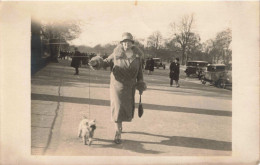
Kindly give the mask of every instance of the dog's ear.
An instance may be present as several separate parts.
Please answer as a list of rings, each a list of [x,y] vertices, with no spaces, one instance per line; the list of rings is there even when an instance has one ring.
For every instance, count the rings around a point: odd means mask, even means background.
[[[94,119],[93,122],[96,122],[96,119]]]

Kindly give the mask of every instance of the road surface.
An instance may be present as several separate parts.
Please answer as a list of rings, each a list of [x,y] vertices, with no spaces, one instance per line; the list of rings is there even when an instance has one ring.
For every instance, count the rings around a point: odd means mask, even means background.
[[[132,122],[127,123],[123,123],[122,145],[113,143],[114,133],[114,125],[111,119],[109,96],[109,80],[110,70],[91,71],[86,67],[80,68],[80,76],[74,76],[74,68],[70,68],[70,64],[68,60],[63,60],[59,63],[51,63],[41,70],[32,76],[32,144],[32,154],[38,155],[102,156],[194,156],[219,156],[232,154],[232,138],[231,134],[232,122],[232,91],[224,89],[220,89],[209,85],[210,84],[202,85],[198,79],[194,77],[186,78],[182,67],[181,71],[180,82],[181,88],[169,87],[168,70],[156,69],[152,75],[147,75],[144,71],[144,78],[148,86],[142,97],[144,113],[141,119],[136,114]],[[81,139],[77,137],[77,128],[79,123],[83,116],[97,120],[97,128],[94,136],[94,140],[91,146],[83,145]],[[138,91],[136,94],[136,104],[138,101]]]

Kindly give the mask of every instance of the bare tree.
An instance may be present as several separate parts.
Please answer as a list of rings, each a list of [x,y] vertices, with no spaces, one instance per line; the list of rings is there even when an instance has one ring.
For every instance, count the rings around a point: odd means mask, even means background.
[[[210,39],[208,40],[203,43],[202,44],[202,51],[208,55],[209,62],[212,63],[214,62],[214,58],[217,56],[215,54],[217,53],[213,51],[214,49],[214,45],[215,47],[214,40],[212,39]]]
[[[182,17],[180,22],[178,24],[174,23],[174,22],[170,24],[171,27],[177,42],[178,42],[181,48],[182,53],[181,60],[181,64],[184,65],[186,63],[187,59],[187,48],[190,41],[190,38],[192,34],[192,26],[194,21],[194,17],[192,13],[191,15],[186,15]]]
[[[50,39],[62,39],[66,41],[69,41],[74,39],[78,37],[81,31],[80,26],[80,22],[76,20],[68,20],[66,21],[55,21],[43,22],[42,27],[43,30],[42,31],[45,38]]]
[[[61,45],[63,44],[68,45],[68,41],[70,41],[78,37],[81,32],[80,23],[79,21],[75,20],[69,20],[65,21],[55,21],[43,22],[42,25],[42,34],[44,38],[44,39],[49,41],[51,57],[51,60],[55,62],[58,62],[57,58],[60,52]]]
[[[148,37],[147,43],[148,47],[152,47],[156,49],[157,50],[159,49],[162,43],[162,36],[160,32],[159,31],[155,31],[153,34]]]
[[[186,47],[186,60],[194,59],[195,57],[195,59],[199,57],[197,57],[195,56],[199,53],[197,52],[201,52],[202,48],[202,44],[200,42],[200,36],[198,34],[192,33],[191,32],[190,37],[188,43]],[[194,58],[193,57],[194,55]]]
[[[232,59],[232,49],[230,45],[232,41],[232,33],[231,29],[227,29],[217,33],[217,34],[216,38],[213,41],[212,39],[205,42],[204,45],[204,51],[212,57],[212,63],[222,63],[226,64],[226,65],[230,63]]]
[[[229,48],[229,46],[232,40],[232,33],[231,28],[230,30],[229,28],[225,30],[218,33],[215,40],[216,46],[217,49],[219,53],[219,57],[222,61],[224,64],[228,64],[231,59],[231,56],[232,52]]]

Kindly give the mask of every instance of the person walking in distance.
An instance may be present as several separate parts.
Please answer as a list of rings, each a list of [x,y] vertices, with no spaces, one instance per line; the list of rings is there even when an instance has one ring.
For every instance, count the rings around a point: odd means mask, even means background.
[[[180,69],[179,58],[176,58],[174,63],[173,61],[170,65],[170,75],[169,73],[170,81],[170,86],[174,85],[173,84],[173,80],[175,81],[176,87],[180,87],[179,82],[178,83],[179,79]]]
[[[147,74],[149,75],[150,70],[149,72],[150,64],[150,58],[148,58],[145,63],[145,70],[147,70]]]
[[[81,64],[81,56],[80,58],[81,54],[78,50],[79,49],[75,48],[75,52],[73,57],[72,58],[71,67],[74,67],[75,69],[75,74],[73,75],[79,75],[79,68]]]
[[[148,75],[152,74],[152,73],[154,70],[154,61],[152,57],[150,60],[149,72]]]
[[[140,96],[146,88],[146,86],[143,80],[142,63],[143,54],[139,48],[135,46],[132,34],[127,32],[128,33],[123,33],[122,38],[120,42],[114,50],[112,54],[107,58],[103,60],[101,57],[97,56],[92,58],[89,64],[94,69],[100,69],[105,65],[109,65],[112,61],[114,64],[110,77],[110,96],[111,106],[112,120],[115,124],[115,136],[114,140],[116,144],[121,143],[122,123],[125,122],[131,122],[134,116],[135,104],[135,93],[136,89],[139,90]]]

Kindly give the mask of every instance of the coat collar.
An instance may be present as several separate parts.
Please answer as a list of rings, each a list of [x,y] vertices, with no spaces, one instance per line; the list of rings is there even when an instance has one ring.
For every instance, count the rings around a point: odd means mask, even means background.
[[[119,58],[125,56],[125,54],[122,44],[120,44],[114,49],[114,53],[115,57]],[[132,48],[134,55],[136,58],[143,58],[143,54],[141,50],[136,46],[134,45]]]

